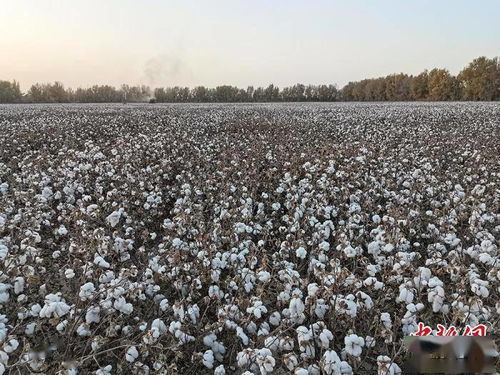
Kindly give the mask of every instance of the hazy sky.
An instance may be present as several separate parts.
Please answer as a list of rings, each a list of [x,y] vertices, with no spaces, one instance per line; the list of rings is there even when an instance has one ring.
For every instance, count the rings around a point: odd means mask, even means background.
[[[310,1],[280,0],[224,1],[110,0],[60,1],[38,0],[0,0],[0,79],[17,79],[25,90],[34,82],[62,81],[66,86],[74,87],[95,84],[148,84],[152,86],[184,86],[231,84],[239,86],[276,84],[282,86],[299,82],[307,84],[335,83],[341,86],[349,81],[397,72],[417,73],[426,68],[445,67],[455,74],[472,59],[481,55],[492,57],[500,55],[500,0],[450,0]]]

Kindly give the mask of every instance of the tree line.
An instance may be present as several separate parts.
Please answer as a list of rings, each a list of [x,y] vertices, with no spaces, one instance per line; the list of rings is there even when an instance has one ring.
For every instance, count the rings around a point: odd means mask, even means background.
[[[151,88],[143,85],[139,86],[122,85],[119,89],[108,85],[96,85],[88,88],[68,89],[59,82],[32,85],[26,93],[22,93],[18,82],[0,81],[0,103],[18,103],[22,102],[45,103],[64,103],[68,102],[87,103],[126,102],[142,102],[150,100],[158,102],[179,103],[196,102],[200,103],[221,102],[289,102],[372,101],[447,101],[460,100],[483,101],[500,100],[500,61],[497,57],[490,59],[486,57],[480,57],[473,60],[455,77],[447,69],[437,69],[427,70],[415,76],[402,73],[347,83],[340,91],[335,85],[308,85],[298,84],[288,87],[280,88],[272,84],[266,87],[256,87],[250,86],[245,89],[227,85],[223,85],[212,88],[200,86],[194,88],[184,87]]]

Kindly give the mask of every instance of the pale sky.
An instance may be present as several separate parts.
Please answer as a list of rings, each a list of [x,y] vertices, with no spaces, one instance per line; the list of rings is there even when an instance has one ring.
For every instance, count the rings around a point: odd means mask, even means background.
[[[271,82],[281,87],[298,83],[310,84],[335,83],[340,87],[349,81],[401,72],[415,74],[427,68],[444,67],[456,74],[474,58],[483,55],[490,57],[500,56],[500,0],[471,0],[365,0],[326,1],[266,0],[237,1],[195,0],[87,0],[83,1],[17,0],[0,0],[0,80],[19,80],[24,91],[33,83],[60,81],[73,88],[95,84],[147,84],[154,87],[179,85],[193,87],[197,85],[214,86],[222,84],[266,86]]]

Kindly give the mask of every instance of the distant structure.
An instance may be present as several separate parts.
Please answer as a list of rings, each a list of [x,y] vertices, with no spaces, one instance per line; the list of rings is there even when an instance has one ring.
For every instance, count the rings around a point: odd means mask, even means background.
[[[152,104],[158,103],[157,102],[156,98],[151,98],[150,100],[149,98],[149,103]]]

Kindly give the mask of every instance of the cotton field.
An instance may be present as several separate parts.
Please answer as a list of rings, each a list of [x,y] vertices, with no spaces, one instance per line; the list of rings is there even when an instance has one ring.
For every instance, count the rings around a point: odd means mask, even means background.
[[[500,299],[499,239],[500,235],[500,104],[481,103],[363,104],[171,105],[34,105],[0,106],[0,374],[46,373],[51,374],[297,374],[401,374],[404,360],[403,336],[416,332],[418,323],[461,327],[485,324],[489,336],[499,335]]]

